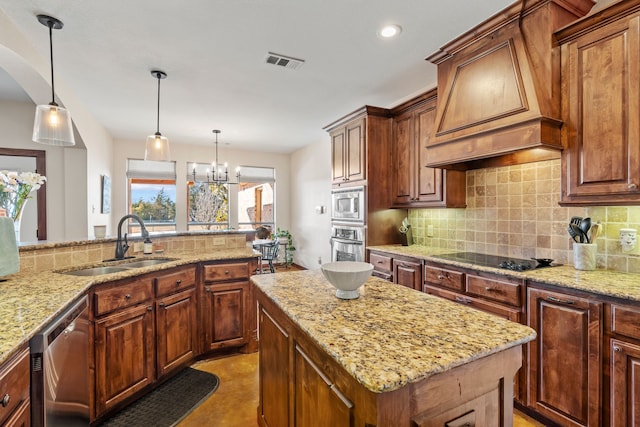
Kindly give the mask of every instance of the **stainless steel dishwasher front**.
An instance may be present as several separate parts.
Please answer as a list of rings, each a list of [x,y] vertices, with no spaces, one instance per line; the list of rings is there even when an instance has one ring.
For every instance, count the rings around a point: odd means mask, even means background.
[[[88,297],[84,296],[73,303],[30,341],[31,365],[31,381],[32,427],[64,427],[88,426],[90,421],[89,412],[89,336]]]

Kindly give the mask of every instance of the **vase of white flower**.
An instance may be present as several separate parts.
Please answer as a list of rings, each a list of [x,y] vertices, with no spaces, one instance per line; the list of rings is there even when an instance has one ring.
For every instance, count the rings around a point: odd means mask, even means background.
[[[29,172],[22,172],[8,171],[4,170],[0,172],[0,208],[4,209],[6,215],[14,220],[14,228],[16,235],[16,241],[20,241],[20,228],[22,216],[26,202],[31,197],[30,193],[39,189],[46,182],[46,177],[37,173]]]

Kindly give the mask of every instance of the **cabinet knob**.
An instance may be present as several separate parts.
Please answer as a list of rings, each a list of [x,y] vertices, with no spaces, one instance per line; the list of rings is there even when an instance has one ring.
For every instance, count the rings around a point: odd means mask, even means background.
[[[613,349],[616,352],[622,352],[622,348],[618,346],[614,346]]]
[[[472,301],[463,297],[457,296],[455,297],[455,301],[461,303],[466,304],[470,304],[471,302]]]
[[[164,302],[160,302],[159,305],[160,307],[164,307]]]
[[[377,262],[378,264],[382,264],[384,262],[382,260],[378,260]]]
[[[9,404],[11,400],[10,396],[9,394],[5,394],[1,401],[2,407],[7,407]]]
[[[151,306],[147,306],[147,311],[151,312],[152,310],[153,312],[153,307]]]
[[[631,190],[636,190],[637,188],[637,184],[633,183],[631,183],[628,185],[628,189]]]
[[[180,280],[179,278],[176,282],[176,286],[180,286],[180,285],[182,282],[181,278]]]
[[[131,294],[126,294],[125,297],[126,300],[132,299],[130,298],[132,297]]]
[[[552,296],[547,296],[546,299],[550,301],[562,304],[573,305],[574,303],[574,301],[570,300],[564,300],[556,298]]]
[[[225,275],[229,275],[231,273],[227,270],[225,270]]]

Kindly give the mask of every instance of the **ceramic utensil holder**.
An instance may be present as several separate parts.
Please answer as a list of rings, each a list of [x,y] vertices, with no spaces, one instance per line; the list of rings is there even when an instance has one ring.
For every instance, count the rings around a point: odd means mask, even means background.
[[[588,244],[582,243],[574,243],[573,247],[574,255],[574,268],[580,270],[596,270],[596,262],[597,244],[593,243]]]

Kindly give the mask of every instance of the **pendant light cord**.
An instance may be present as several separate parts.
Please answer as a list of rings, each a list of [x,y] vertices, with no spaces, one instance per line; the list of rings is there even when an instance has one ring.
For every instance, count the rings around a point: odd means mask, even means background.
[[[160,83],[161,77],[160,73],[157,73],[156,75],[158,82],[158,87],[157,106],[157,130],[156,135],[160,135],[159,128],[159,124],[160,104]]]
[[[50,105],[55,106],[59,106],[55,101],[55,92],[54,77],[53,54],[52,31],[54,23],[50,20],[46,23],[49,29],[50,49],[50,60],[51,78],[52,100]]]

